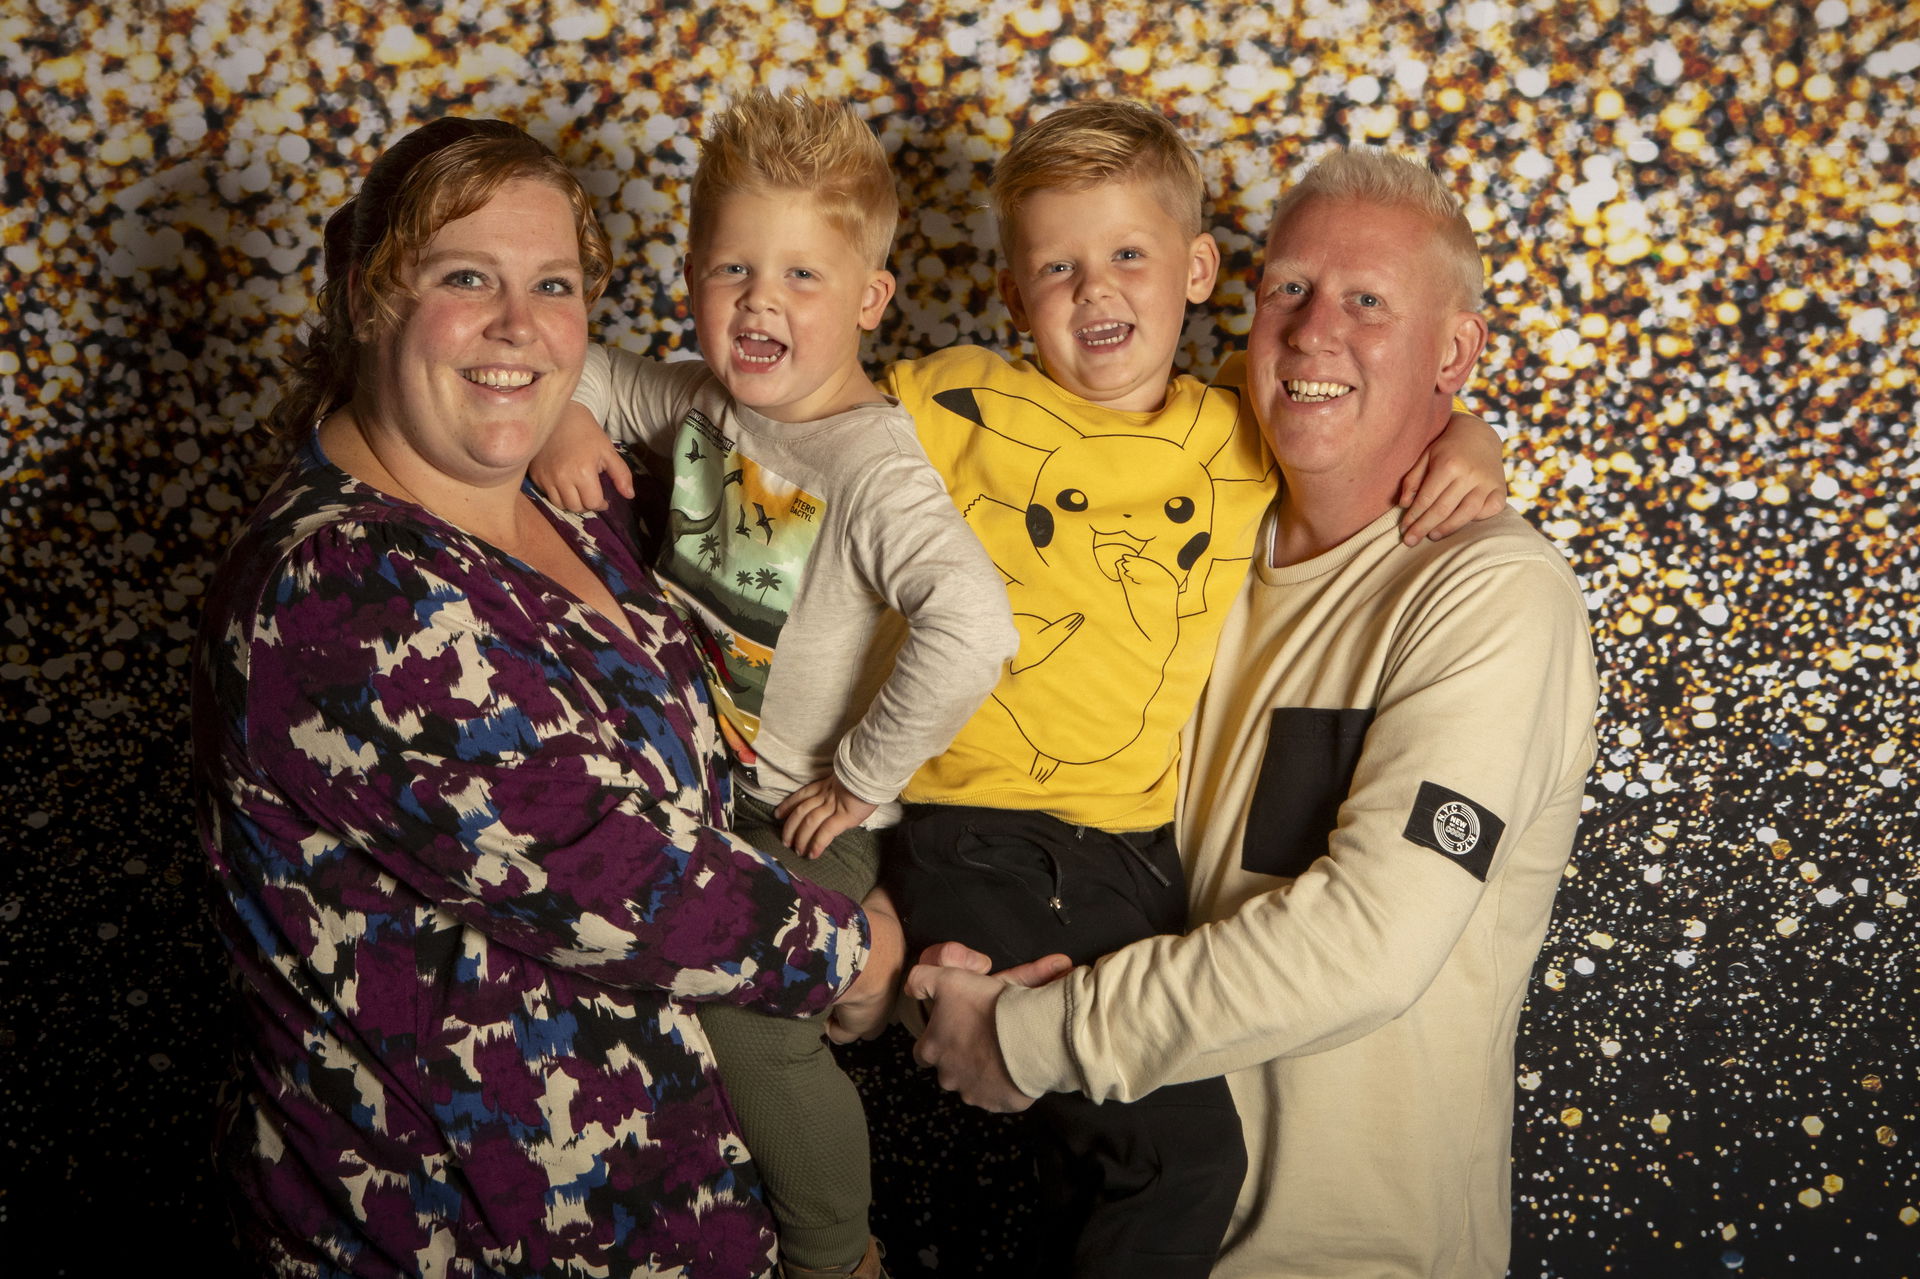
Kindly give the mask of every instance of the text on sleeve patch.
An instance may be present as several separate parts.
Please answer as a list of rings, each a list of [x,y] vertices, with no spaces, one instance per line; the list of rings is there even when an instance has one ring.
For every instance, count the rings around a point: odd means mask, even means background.
[[[1505,827],[1504,822],[1487,808],[1448,788],[1426,780],[1421,784],[1403,833],[1408,840],[1441,853],[1484,882]]]

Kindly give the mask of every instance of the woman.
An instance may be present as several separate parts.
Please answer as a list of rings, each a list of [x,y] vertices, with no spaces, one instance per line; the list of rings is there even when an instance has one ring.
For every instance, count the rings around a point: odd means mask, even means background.
[[[274,423],[298,448],[284,476],[235,541],[209,600],[195,669],[195,764],[201,825],[249,1032],[241,1091],[220,1145],[247,1247],[282,1274],[762,1274],[772,1262],[772,1231],[688,1000],[720,999],[785,1017],[833,1009],[846,1032],[876,1028],[899,959],[897,924],[788,875],[724,833],[718,747],[693,652],[634,550],[629,511],[580,518],[546,504],[524,476],[569,399],[584,358],[587,307],[607,280],[608,249],[577,183],[540,144],[503,122],[442,119],[404,138],[375,163],[359,195],[329,219],[321,310]]]

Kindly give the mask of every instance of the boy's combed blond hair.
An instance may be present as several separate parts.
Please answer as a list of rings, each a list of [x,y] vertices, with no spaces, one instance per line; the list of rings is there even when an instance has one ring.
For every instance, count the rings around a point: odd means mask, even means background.
[[[798,192],[808,197],[828,223],[847,238],[873,267],[884,268],[899,221],[899,201],[887,156],[873,131],[846,103],[815,100],[797,92],[779,96],[760,89],[726,107],[713,121],[701,143],[699,163],[693,179],[689,218],[692,248],[698,253],[715,206],[722,198],[736,193]]]
[[[1078,191],[1109,181],[1143,180],[1150,184],[1165,211],[1179,223],[1187,236],[1198,236],[1203,228],[1204,182],[1192,151],[1167,117],[1145,104],[1127,99],[1090,99],[1069,104],[1020,132],[995,168],[989,188],[1003,253],[1011,255],[1012,230],[1027,199],[1041,191]]]

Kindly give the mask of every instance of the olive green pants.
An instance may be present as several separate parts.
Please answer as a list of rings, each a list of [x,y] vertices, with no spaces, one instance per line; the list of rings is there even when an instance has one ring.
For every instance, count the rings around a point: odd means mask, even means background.
[[[871,1198],[868,1133],[860,1099],[850,1079],[839,1069],[824,1037],[824,1018],[784,1019],[737,1006],[708,1003],[699,1012],[744,1138],[761,1175],[778,1232],[780,1257],[791,1265],[813,1269],[852,1268],[864,1254],[869,1238],[868,1212]],[[857,827],[840,834],[818,860],[804,859],[780,843],[780,826],[768,806],[744,794],[735,804],[734,832],[799,877],[859,900],[875,885],[879,844],[873,831]]]

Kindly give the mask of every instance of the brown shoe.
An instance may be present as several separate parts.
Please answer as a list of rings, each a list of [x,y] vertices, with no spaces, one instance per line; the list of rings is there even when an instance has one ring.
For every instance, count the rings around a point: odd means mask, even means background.
[[[817,1269],[797,1266],[783,1259],[780,1263],[781,1279],[890,1279],[882,1264],[884,1249],[877,1238],[871,1238],[863,1257],[851,1269],[839,1267]]]

